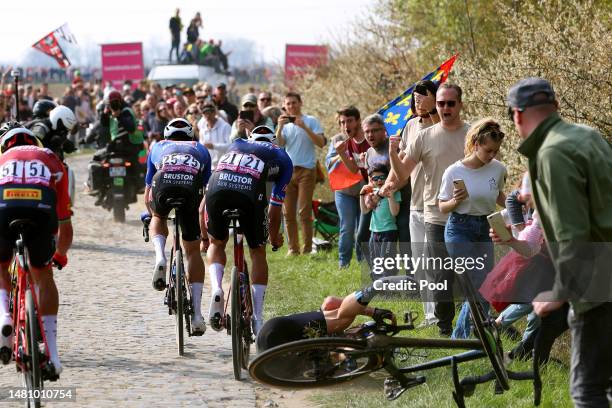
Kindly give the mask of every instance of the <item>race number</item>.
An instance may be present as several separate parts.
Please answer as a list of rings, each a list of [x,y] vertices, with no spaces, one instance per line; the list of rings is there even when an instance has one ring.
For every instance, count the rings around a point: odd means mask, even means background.
[[[48,167],[43,162],[39,160],[19,161],[21,160],[9,160],[0,167],[0,184],[12,183],[39,184],[49,185],[51,180],[52,174]]]
[[[196,169],[200,169],[201,165],[199,161],[196,158],[189,154],[177,153],[174,153],[166,155],[162,158],[162,168],[169,166],[184,166]]]
[[[230,152],[221,157],[217,166],[217,170],[229,170],[240,173],[248,174],[258,178],[263,171],[265,165],[263,161],[256,156],[251,154],[245,154],[234,152]]]

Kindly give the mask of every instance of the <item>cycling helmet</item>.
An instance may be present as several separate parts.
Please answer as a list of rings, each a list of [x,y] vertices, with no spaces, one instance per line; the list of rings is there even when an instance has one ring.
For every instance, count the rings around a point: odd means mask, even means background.
[[[172,140],[194,140],[194,131],[192,125],[185,119],[181,118],[177,118],[172,120],[168,123],[164,129],[164,138]]]
[[[258,126],[253,129],[249,136],[249,140],[258,141],[265,141],[272,142],[276,140],[276,136],[273,130],[267,126]]]
[[[51,123],[52,130],[58,130],[60,127],[60,122],[64,128],[70,131],[76,126],[77,120],[75,114],[67,106],[59,105],[50,111],[49,115],[49,119]]]
[[[29,130],[20,126],[19,128],[14,128],[5,133],[0,139],[0,153],[5,153],[9,149],[16,146],[31,145],[39,147],[43,147],[41,141]]]
[[[49,117],[49,112],[54,109],[58,105],[56,103],[50,100],[45,99],[41,99],[34,104],[32,113],[34,118],[39,119],[45,119]]]

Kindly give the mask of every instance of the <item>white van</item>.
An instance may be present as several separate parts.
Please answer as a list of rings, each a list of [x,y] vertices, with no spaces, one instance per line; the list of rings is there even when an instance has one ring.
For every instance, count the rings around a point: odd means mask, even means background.
[[[153,67],[149,73],[147,79],[158,83],[163,87],[173,85],[185,84],[187,86],[191,87],[200,81],[209,83],[214,87],[222,82],[227,83],[229,78],[227,75],[216,73],[212,67],[203,65],[189,64],[181,65],[177,64],[175,65],[158,65]]]

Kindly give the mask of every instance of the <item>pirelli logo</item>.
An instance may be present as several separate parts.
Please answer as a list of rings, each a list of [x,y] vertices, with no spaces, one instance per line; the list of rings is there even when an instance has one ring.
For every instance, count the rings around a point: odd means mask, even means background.
[[[13,188],[11,189],[5,189],[3,192],[3,200],[42,200],[42,191],[39,189],[17,188]]]

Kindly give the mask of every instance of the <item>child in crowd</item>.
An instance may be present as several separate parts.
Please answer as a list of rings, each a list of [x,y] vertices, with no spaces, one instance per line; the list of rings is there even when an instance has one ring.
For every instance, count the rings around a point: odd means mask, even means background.
[[[467,259],[484,258],[485,267],[468,269],[467,274],[475,289],[478,290],[492,266],[493,257],[493,245],[489,236],[489,225],[486,217],[495,211],[497,204],[504,207],[505,201],[503,190],[506,174],[506,167],[495,158],[500,148],[504,135],[498,123],[491,118],[478,120],[468,131],[466,137],[465,158],[449,166],[444,173],[438,198],[440,211],[444,213],[451,213],[445,228],[445,242],[449,255],[454,258],[463,257]],[[453,338],[468,338],[471,331],[469,315],[469,305],[465,301],[452,334]],[[480,298],[484,308],[488,311],[488,304],[484,299]]]
[[[369,179],[369,183],[362,188],[360,194],[360,206],[362,214],[372,212],[370,223],[371,236],[369,244],[371,259],[382,258],[394,258],[397,252],[398,230],[397,228],[396,217],[399,212],[399,202],[401,202],[401,193],[395,189],[390,189],[386,196],[380,193],[380,188],[384,185],[389,173],[389,167],[384,164],[379,164],[368,170]],[[385,276],[395,275],[397,271],[393,269],[387,271],[381,276],[371,276],[375,279]]]

